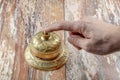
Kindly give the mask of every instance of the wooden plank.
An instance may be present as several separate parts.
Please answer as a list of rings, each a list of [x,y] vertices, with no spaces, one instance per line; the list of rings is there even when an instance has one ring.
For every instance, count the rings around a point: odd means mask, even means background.
[[[46,72],[42,72],[34,69],[28,66],[24,59],[24,51],[27,45],[30,41],[31,37],[36,33],[43,27],[53,22],[63,20],[64,18],[64,1],[62,0],[0,0],[0,45],[0,80],[65,80],[65,67],[55,71]],[[62,38],[63,34],[63,32],[60,32],[61,37],[64,41],[64,38]]]
[[[45,19],[47,20],[48,24],[58,21],[64,20],[64,0],[48,0],[44,1]],[[42,80],[65,80],[65,66],[61,68],[61,69],[53,71],[46,72],[42,72]],[[63,42],[64,41],[64,37],[61,36],[63,36],[63,32],[59,32],[59,34],[62,38]],[[42,25],[47,25],[45,24],[44,24]]]
[[[120,60],[119,55],[120,57],[120,52],[105,56],[100,56],[91,54],[84,51],[79,51],[77,50],[67,42],[65,43],[68,44],[70,49],[72,52],[71,57],[67,64],[66,72],[67,80],[120,80],[120,63],[119,65]],[[86,16],[92,16],[96,17],[100,19],[102,19],[107,22],[120,26],[120,0],[73,0],[65,0],[65,20],[79,20],[81,17]],[[67,34],[64,36],[68,36]]]

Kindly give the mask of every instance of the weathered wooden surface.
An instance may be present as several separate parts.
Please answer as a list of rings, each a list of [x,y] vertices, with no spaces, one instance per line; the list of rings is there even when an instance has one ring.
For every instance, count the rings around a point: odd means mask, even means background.
[[[105,56],[101,56],[90,54],[82,50],[83,51],[79,51],[75,49],[71,46],[69,47],[72,52],[71,57],[67,64],[66,71],[67,80],[120,80],[120,52],[110,55]],[[107,22],[117,25],[120,25],[120,0],[73,0],[65,0],[65,20],[69,20],[67,21],[74,20],[79,20],[81,17],[86,16],[93,16],[99,18],[97,19],[102,19],[106,21]],[[66,35],[67,37],[67,34]]]
[[[70,57],[67,63],[66,68],[65,66],[58,70],[54,71],[44,72],[36,70],[28,66],[24,59],[24,51],[32,36],[36,33],[43,27],[53,22],[64,20],[79,20],[81,17],[86,16],[92,16],[105,20],[105,21],[116,25],[120,25],[120,0],[0,0],[0,80],[120,80],[120,52],[110,55],[105,56],[101,56],[90,54],[84,51],[79,51],[72,46],[67,42],[67,33],[65,33],[65,40],[71,52]],[[63,36],[64,32],[59,32],[60,35]]]
[[[51,23],[57,21],[62,20],[64,19],[63,8],[63,0],[22,0],[0,0],[0,45],[0,80],[65,80],[65,67],[62,68],[58,70],[51,72],[42,72],[34,69],[28,66],[24,59],[24,51],[32,36],[39,31],[42,27],[46,26]],[[64,34],[62,33],[58,33],[62,36]]]

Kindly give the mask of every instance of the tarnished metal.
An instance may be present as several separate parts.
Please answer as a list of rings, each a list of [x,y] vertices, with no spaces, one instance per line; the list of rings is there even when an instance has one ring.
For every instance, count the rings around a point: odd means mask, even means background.
[[[68,52],[64,46],[64,44],[62,43],[60,38],[56,33],[52,32],[48,33],[44,32],[40,32],[36,34],[32,39],[30,43],[26,49],[25,54],[25,58],[28,63],[28,64],[37,69],[42,70],[54,70],[59,68],[64,65],[68,58]]]

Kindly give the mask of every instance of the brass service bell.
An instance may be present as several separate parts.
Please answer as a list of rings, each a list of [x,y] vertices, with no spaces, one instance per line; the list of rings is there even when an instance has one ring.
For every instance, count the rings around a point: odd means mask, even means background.
[[[42,70],[46,71],[53,70],[57,69],[63,66],[66,62],[68,58],[68,51],[65,47],[63,43],[62,43],[60,38],[56,33],[52,32],[48,33],[44,32],[40,32],[38,33],[34,36],[33,37],[30,43],[27,47],[25,51],[25,59],[28,63],[28,64],[36,69]]]

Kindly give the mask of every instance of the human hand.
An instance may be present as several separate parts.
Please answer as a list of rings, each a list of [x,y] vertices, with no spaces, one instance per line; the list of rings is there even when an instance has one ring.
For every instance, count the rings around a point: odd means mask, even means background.
[[[119,30],[120,31],[119,27],[115,27],[114,25],[106,23],[100,20],[98,20],[94,18],[90,17],[85,17],[87,18],[84,18],[79,21],[68,22],[66,21],[62,22],[58,22],[50,25],[46,28],[43,30],[49,32],[53,31],[64,30],[71,32],[70,33],[68,39],[69,42],[74,46],[79,49],[83,49],[91,53],[102,55],[108,54],[116,51],[120,50],[120,34]]]

